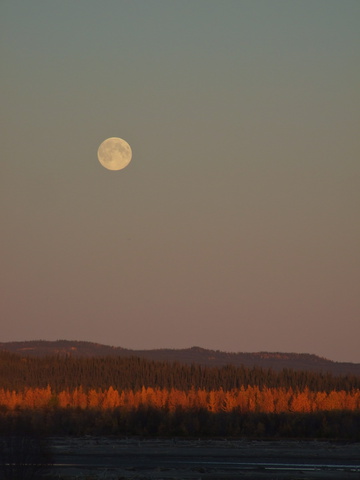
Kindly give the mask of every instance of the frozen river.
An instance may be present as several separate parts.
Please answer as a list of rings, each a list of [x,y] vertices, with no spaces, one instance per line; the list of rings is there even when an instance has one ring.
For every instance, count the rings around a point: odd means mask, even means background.
[[[124,439],[97,437],[67,438],[69,437],[51,439],[55,462],[54,471],[60,478],[113,479],[158,479],[177,480],[186,479],[207,480],[245,479],[336,479],[360,479],[360,444],[351,444],[331,442],[303,441],[196,440],[154,439],[141,440],[132,438]]]

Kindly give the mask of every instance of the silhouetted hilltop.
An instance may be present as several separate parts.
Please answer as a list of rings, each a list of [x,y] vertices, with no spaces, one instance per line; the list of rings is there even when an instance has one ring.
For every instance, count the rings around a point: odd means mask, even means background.
[[[233,353],[210,350],[198,347],[183,349],[168,349],[134,350],[82,341],[70,341],[66,340],[48,341],[37,341],[11,342],[0,343],[0,350],[11,352],[24,356],[36,356],[40,357],[52,355],[82,357],[116,356],[125,357],[134,356],[156,361],[177,362],[184,364],[198,364],[204,366],[210,366],[219,367],[227,365],[251,367],[258,367],[280,371],[284,369],[302,370],[318,372],[327,372],[337,375],[360,375],[360,364],[340,362],[336,362],[311,354],[257,352],[259,353]]]

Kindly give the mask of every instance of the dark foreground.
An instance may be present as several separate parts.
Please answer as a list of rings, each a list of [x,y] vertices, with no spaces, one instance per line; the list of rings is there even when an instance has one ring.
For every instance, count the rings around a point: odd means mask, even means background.
[[[276,480],[347,479],[360,479],[360,444],[312,441],[280,441],[220,440],[147,439],[141,440],[132,438],[122,439],[101,437],[63,438],[51,438],[51,449],[54,453],[55,464],[49,477],[57,480],[64,479],[84,479],[89,480],[102,479],[115,480],[126,479],[183,480],[272,479]]]

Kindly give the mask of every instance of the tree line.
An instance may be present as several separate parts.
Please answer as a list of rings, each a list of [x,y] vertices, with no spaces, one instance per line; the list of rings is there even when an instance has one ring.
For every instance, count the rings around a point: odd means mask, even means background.
[[[81,385],[85,392],[94,389],[106,389],[111,386],[118,391],[125,390],[137,391],[143,388],[176,389],[187,392],[192,389],[217,390],[222,389],[226,391],[250,386],[262,388],[283,388],[301,392],[306,388],[314,392],[320,391],[328,393],[335,390],[349,392],[360,388],[360,377],[352,375],[335,376],[329,373],[322,373],[285,369],[280,372],[256,367],[237,367],[230,365],[222,367],[214,367],[154,361],[136,357],[93,357],[89,358],[68,356],[28,357],[0,351],[0,388],[17,391],[21,391],[25,388],[45,388],[49,385],[54,393],[58,393],[67,389],[73,390]]]
[[[107,389],[91,389],[86,392],[81,386],[72,390],[65,390],[55,394],[49,385],[47,388],[26,388],[20,392],[0,389],[0,407],[6,410],[26,409],[67,408],[110,410],[117,408],[128,410],[142,408],[153,408],[168,411],[174,411],[179,408],[186,410],[201,409],[216,413],[236,411],[240,413],[258,412],[265,413],[306,413],[337,410],[342,411],[360,411],[360,390],[347,391],[313,392],[307,388],[301,391],[297,390],[280,388],[262,388],[249,386],[227,391],[198,389],[193,388],[188,391],[173,389],[148,388],[144,387],[137,391],[129,390],[118,391],[111,386]]]
[[[47,435],[61,434],[72,435],[155,435],[285,437],[307,438],[312,437],[360,440],[360,378],[355,376],[342,376],[284,369],[281,373],[266,369],[228,366],[215,367],[151,361],[137,357],[95,357],[89,358],[52,356],[40,358],[23,356],[0,351],[0,432],[20,432],[30,426],[35,431]]]

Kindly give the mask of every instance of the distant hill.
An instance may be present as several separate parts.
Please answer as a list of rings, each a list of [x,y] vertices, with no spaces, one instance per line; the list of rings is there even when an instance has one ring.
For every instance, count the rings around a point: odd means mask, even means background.
[[[317,372],[328,372],[334,375],[360,375],[360,364],[340,362],[336,362],[311,354],[283,353],[260,352],[256,353],[231,353],[211,350],[195,347],[184,349],[168,349],[134,350],[88,342],[63,340],[53,341],[40,341],[8,342],[0,343],[0,350],[11,352],[23,356],[40,356],[57,355],[64,356],[69,355],[79,357],[112,356],[119,356],[124,357],[135,356],[157,361],[179,362],[185,364],[199,364],[205,366],[222,366],[229,365],[251,367],[258,367],[279,371],[284,369],[303,370]]]

